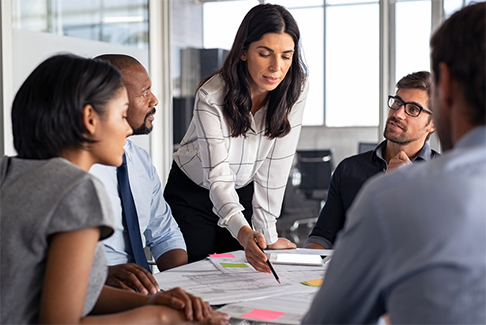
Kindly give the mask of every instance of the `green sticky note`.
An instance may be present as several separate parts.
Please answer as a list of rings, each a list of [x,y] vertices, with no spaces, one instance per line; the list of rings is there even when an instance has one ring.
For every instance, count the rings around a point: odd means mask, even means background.
[[[249,268],[247,267],[249,266],[244,263],[220,263],[223,267],[234,268]]]

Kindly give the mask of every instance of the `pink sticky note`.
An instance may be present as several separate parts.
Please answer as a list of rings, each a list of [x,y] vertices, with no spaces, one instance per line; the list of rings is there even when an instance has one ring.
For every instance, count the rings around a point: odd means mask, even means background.
[[[229,253],[225,253],[219,254],[216,253],[209,255],[210,257],[221,258],[235,258],[235,256],[233,254]]]
[[[286,314],[283,312],[271,311],[267,310],[255,309],[254,310],[250,312],[243,315],[241,316],[243,317],[256,319],[263,320],[274,320]]]

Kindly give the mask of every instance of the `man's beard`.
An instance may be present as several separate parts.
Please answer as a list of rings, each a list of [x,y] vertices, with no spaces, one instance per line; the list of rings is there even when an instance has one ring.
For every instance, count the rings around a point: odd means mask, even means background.
[[[133,131],[132,135],[144,135],[148,134],[152,131],[153,127],[153,125],[152,125],[149,127],[147,127],[147,121],[148,117],[154,114],[155,114],[156,110],[154,107],[145,117],[143,122],[141,126],[135,129],[133,129]]]
[[[393,122],[401,127],[405,134],[406,130],[406,127],[401,124],[400,122],[395,119],[392,118],[387,120],[387,126],[385,126],[385,129],[383,135],[388,141],[401,145],[405,145],[413,141],[412,139],[407,138],[406,134],[395,135],[389,134],[391,132],[387,132],[388,130],[388,122]]]

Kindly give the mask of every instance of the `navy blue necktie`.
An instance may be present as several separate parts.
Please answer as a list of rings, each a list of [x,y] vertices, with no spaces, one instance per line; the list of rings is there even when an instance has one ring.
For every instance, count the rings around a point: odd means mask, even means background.
[[[122,205],[122,216],[128,232],[132,253],[136,264],[143,267],[149,271],[150,270],[143,248],[140,231],[138,217],[132,194],[130,188],[125,153],[123,156],[123,164],[117,168],[117,177],[119,188],[119,192]]]

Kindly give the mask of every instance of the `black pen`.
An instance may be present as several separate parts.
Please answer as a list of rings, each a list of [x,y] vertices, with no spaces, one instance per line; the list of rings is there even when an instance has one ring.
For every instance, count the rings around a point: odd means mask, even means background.
[[[271,262],[269,260],[267,256],[267,261],[266,261],[274,276],[278,283],[281,284],[281,283],[278,276],[275,271]],[[255,241],[257,245],[263,253],[265,253],[263,249],[259,246],[258,242]]]

